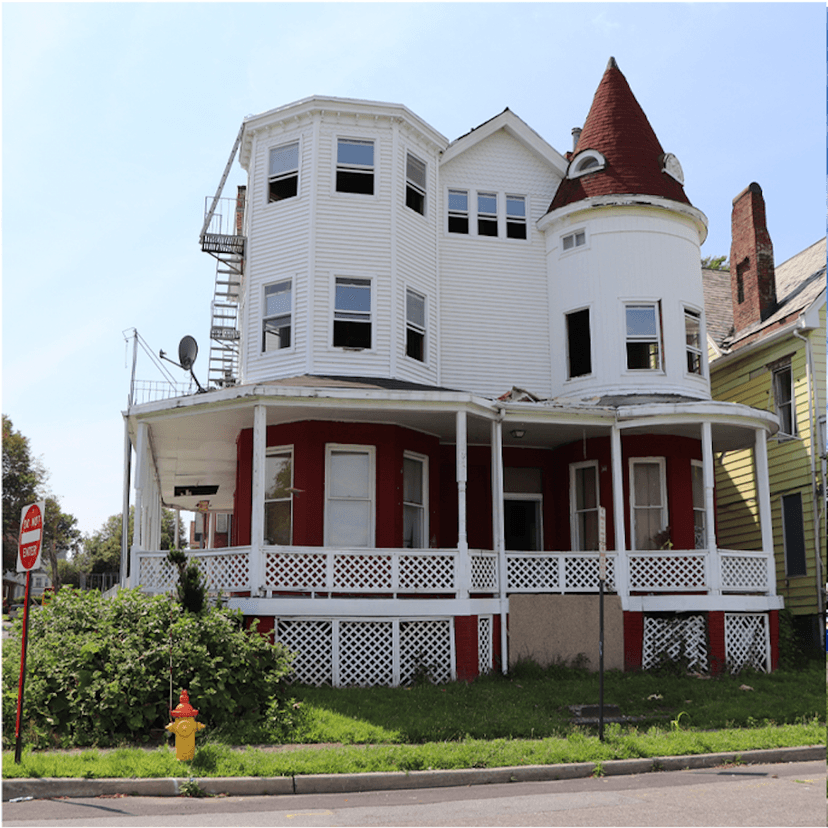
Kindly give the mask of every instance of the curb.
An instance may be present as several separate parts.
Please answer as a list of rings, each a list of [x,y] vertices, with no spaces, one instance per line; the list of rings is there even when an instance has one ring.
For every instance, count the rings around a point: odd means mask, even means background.
[[[815,761],[826,760],[826,746],[813,746],[625,760],[611,760],[601,763],[586,762],[555,765],[534,765],[497,768],[351,774],[326,774],[290,777],[208,777],[194,779],[206,793],[242,796],[337,793],[350,793],[540,781],[586,778],[594,775],[613,776],[714,767],[729,763],[756,764]],[[3,780],[2,801],[24,798],[87,797],[116,794],[159,797],[178,796],[183,778],[117,779],[44,778]]]

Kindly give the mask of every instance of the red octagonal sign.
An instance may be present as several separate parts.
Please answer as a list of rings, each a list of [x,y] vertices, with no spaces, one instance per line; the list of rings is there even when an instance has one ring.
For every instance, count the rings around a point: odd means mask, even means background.
[[[41,502],[24,507],[21,514],[18,565],[18,572],[25,572],[35,568],[40,558],[43,530],[43,520],[45,508],[45,503]]]

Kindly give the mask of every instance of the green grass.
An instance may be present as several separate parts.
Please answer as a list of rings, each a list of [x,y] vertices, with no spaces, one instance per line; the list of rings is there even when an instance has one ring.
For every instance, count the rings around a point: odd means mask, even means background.
[[[272,776],[508,766],[724,752],[825,743],[825,664],[819,661],[802,670],[706,679],[668,674],[608,672],[605,678],[605,701],[636,720],[605,726],[605,742],[598,741],[596,728],[574,727],[570,719],[569,705],[598,703],[598,675],[582,670],[554,667],[545,670],[529,665],[518,666],[509,677],[487,676],[470,684],[424,685],[408,688],[292,688],[301,705],[300,725],[291,738],[296,745],[335,743],[335,747],[300,747],[282,752],[230,746],[218,728],[199,733],[194,761],[181,764],[170,745],[151,750],[126,747],[110,751],[91,750],[72,754],[53,751],[25,751],[20,765],[14,764],[12,751],[3,753],[3,777],[107,777]],[[261,744],[272,740],[262,732]]]

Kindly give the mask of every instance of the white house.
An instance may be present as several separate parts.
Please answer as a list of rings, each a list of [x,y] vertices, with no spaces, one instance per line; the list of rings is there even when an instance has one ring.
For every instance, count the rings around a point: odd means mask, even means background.
[[[175,579],[159,548],[160,507],[201,508],[215,517],[209,549],[196,553],[214,588],[296,651],[299,680],[337,684],[403,684],[424,667],[436,680],[471,677],[527,657],[542,662],[586,653],[597,665],[600,513],[604,509],[607,558],[607,665],[634,670],[680,652],[701,669],[775,665],[778,624],[765,442],[779,427],[774,413],[711,399],[700,256],[707,218],[684,195],[682,167],[661,145],[614,60],[610,60],[573,151],[560,154],[509,109],[452,142],[402,105],[315,96],[245,119],[236,144],[248,181],[235,197],[214,199],[206,216],[201,246],[218,260],[209,392],[135,404],[125,413],[136,454],[136,515],[129,578],[149,592],[170,589]],[[762,530],[756,549],[731,551],[717,545],[713,453],[748,448],[755,457]]]

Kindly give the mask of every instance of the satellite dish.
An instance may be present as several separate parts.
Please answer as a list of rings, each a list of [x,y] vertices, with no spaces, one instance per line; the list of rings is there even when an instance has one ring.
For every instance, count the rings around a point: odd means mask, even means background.
[[[197,342],[192,336],[186,335],[180,341],[178,350],[180,366],[186,370],[190,370],[196,359],[198,352]]]

